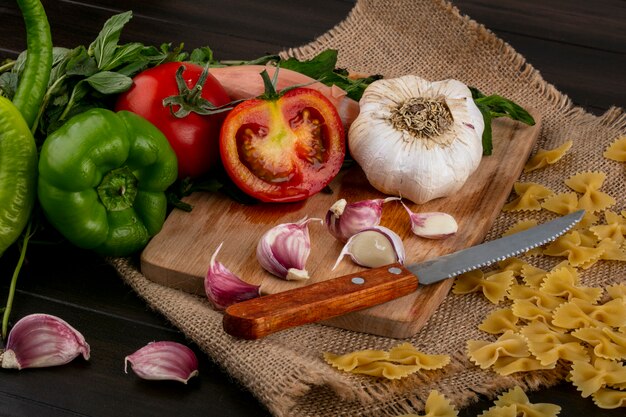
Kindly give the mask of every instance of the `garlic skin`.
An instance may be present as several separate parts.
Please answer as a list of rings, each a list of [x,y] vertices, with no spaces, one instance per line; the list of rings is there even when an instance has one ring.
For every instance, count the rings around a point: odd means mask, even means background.
[[[405,250],[400,236],[390,229],[383,226],[375,226],[363,230],[350,237],[340,253],[332,269],[336,268],[346,254],[358,265],[370,268],[375,268],[397,262],[404,265],[405,254]]]
[[[362,168],[370,184],[383,193],[402,197],[421,204],[436,198],[448,196],[458,191],[479,165],[482,155],[482,135],[484,128],[483,116],[473,100],[469,87],[457,80],[430,82],[414,75],[408,75],[397,78],[377,80],[368,86],[360,101],[360,113],[349,129],[348,138],[350,153]]]
[[[205,277],[204,283],[205,291],[207,297],[215,309],[222,310],[233,304],[253,298],[258,297],[260,286],[249,284],[242,280],[225,267],[222,263],[216,261],[217,255],[222,247],[223,243],[221,243],[211,257],[209,268]]]
[[[90,354],[90,348],[82,334],[66,322],[58,317],[46,314],[31,314],[20,319],[12,328],[7,339],[6,348],[0,356],[2,368],[22,369],[47,367],[63,365],[68,363],[81,354],[85,360],[89,360]]]
[[[308,228],[308,222],[315,221],[323,222],[318,218],[306,218],[306,217],[295,223],[286,223],[278,225],[270,229],[262,236],[257,245],[256,253],[258,261],[263,268],[270,273],[280,278],[288,280],[296,280],[300,281],[308,279],[309,275],[305,268],[306,262],[310,253],[311,246]]]
[[[191,349],[177,342],[163,341],[150,343],[132,354],[125,357],[125,362],[124,371],[127,373],[128,362],[133,370],[140,378],[150,380],[170,380],[177,381],[187,384],[189,379],[199,374],[197,357]]]
[[[403,205],[410,217],[411,223],[411,229],[414,234],[423,238],[436,239],[445,239],[455,234],[458,230],[458,224],[453,216],[447,213],[441,212],[435,212],[415,213],[403,203]]]
[[[400,200],[400,197],[391,197],[383,199],[377,199],[365,200],[349,203],[344,199],[337,200],[330,208],[327,213],[325,219],[325,223],[330,233],[338,240],[345,243],[353,235],[366,228],[379,225],[382,214],[382,208],[384,203],[395,200]]]

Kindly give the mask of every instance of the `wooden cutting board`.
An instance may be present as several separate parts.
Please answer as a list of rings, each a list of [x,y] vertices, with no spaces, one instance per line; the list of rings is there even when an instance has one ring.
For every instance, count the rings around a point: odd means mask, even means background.
[[[360,168],[356,166],[340,173],[330,184],[333,194],[319,193],[305,201],[296,203],[242,205],[218,193],[196,192],[184,200],[195,207],[191,212],[175,210],[169,215],[161,232],[152,239],[141,255],[141,270],[148,279],[161,284],[204,296],[203,281],[212,255],[220,243],[224,243],[217,259],[243,280],[261,286],[262,293],[269,294],[362,270],[346,257],[335,270],[331,270],[343,245],[328,233],[324,225],[314,222],[309,223],[312,250],[306,266],[311,278],[305,283],[289,282],[277,278],[264,271],[256,261],[256,245],[263,233],[277,224],[297,221],[306,216],[323,219],[329,207],[338,199],[345,198],[348,202],[386,197],[370,186]],[[407,205],[415,212],[442,211],[453,215],[460,226],[457,234],[444,240],[429,240],[411,234],[409,217],[402,205],[395,201],[384,204],[382,223],[402,236],[406,251],[406,264],[415,263],[480,243],[483,239],[509,195],[527,160],[540,132],[540,122],[538,114],[533,114],[537,123],[533,128],[507,119],[496,119],[493,124],[494,154],[482,159],[480,166],[457,194],[419,205],[406,201]],[[328,320],[323,323],[332,326],[394,338],[411,337],[424,325],[447,295],[453,283],[452,278],[439,283],[421,287],[414,293],[381,305]]]

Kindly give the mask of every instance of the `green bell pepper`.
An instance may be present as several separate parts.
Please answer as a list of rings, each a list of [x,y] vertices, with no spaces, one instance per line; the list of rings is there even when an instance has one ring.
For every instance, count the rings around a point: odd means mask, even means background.
[[[164,135],[152,124],[138,115],[125,111],[115,113],[109,110],[97,108],[89,110],[72,118],[46,139],[40,153],[38,192],[39,201],[48,220],[61,234],[78,247],[90,249],[107,256],[127,256],[143,248],[151,237],[160,231],[165,219],[167,206],[165,191],[177,178],[177,160],[174,152]]]

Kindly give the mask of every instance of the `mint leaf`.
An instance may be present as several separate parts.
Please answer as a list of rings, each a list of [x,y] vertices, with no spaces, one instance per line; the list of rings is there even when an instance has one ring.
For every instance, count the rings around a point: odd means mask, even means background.
[[[144,46],[140,43],[130,43],[117,47],[112,58],[105,67],[100,68],[103,70],[111,70],[121,66],[128,63],[135,61],[140,54]]]
[[[109,65],[113,60],[118,44],[123,27],[129,22],[132,17],[132,10],[113,16],[106,21],[102,29],[96,39],[90,45],[88,49],[89,55],[93,55],[96,60],[99,69],[108,68]]]
[[[86,82],[97,91],[103,94],[117,94],[126,91],[131,87],[133,82],[130,77],[117,73],[108,71],[104,71],[95,74],[85,79]]]

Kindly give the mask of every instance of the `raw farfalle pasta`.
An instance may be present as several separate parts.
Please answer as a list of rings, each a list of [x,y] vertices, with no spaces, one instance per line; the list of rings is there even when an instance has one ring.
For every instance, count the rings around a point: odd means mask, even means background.
[[[377,361],[386,360],[389,356],[388,352],[380,350],[368,350],[370,349],[353,352],[343,355],[337,355],[327,352],[324,353],[324,357],[327,363],[342,371],[351,371],[357,367],[365,365]]]
[[[516,257],[512,257],[499,262],[497,264],[500,271],[513,271],[514,276],[519,276],[522,274],[522,270],[526,262]]]
[[[576,299],[572,300],[558,307],[554,312],[552,324],[565,329],[576,329],[584,327],[598,327],[607,326],[618,327],[623,326],[626,321],[626,304],[620,299],[611,300],[603,304],[596,305],[584,300]]]
[[[403,365],[382,361],[378,361],[359,366],[353,369],[349,372],[356,374],[361,374],[378,377],[381,377],[392,380],[403,378],[420,370],[420,366],[416,365]]]
[[[560,237],[551,243],[547,245],[543,252],[544,255],[558,257],[566,257],[568,261],[572,266],[586,269],[590,267],[602,256],[603,250],[600,248],[583,246],[581,234],[577,231],[572,231]]]
[[[531,403],[524,391],[519,386],[515,386],[498,397],[498,399],[494,402],[495,406],[489,409],[478,417],[497,416],[506,416],[510,415],[510,407],[514,409],[512,416],[535,417],[555,417],[560,413],[561,407],[557,405],[548,403]]]
[[[376,350],[363,350],[352,352],[342,355],[338,355],[328,352],[324,352],[323,356],[326,362],[339,370],[356,374],[362,374],[390,379],[400,379],[421,370],[429,370],[442,368],[450,362],[450,357],[447,355],[430,355],[419,351],[407,342],[391,349],[390,351]]]
[[[526,286],[534,288],[540,288],[541,284],[545,278],[547,271],[537,267],[530,264],[525,264],[522,268],[521,273],[522,279]]]
[[[397,417],[458,417],[458,412],[449,400],[437,391],[433,389],[430,393],[425,403],[425,414],[405,414]]]
[[[508,290],[515,281],[515,279],[513,271],[493,271],[486,273],[480,270],[476,270],[456,276],[452,292],[455,294],[464,294],[476,292],[482,292],[487,299],[496,305],[505,298]]]
[[[519,319],[509,307],[491,312],[478,327],[481,330],[491,334],[501,334],[507,331],[517,332],[519,329],[517,325]]]
[[[521,329],[520,333],[526,337],[530,352],[540,361],[541,365],[556,365],[556,362],[560,359],[572,362],[588,360],[589,356],[585,347],[581,345],[580,341],[568,333],[555,331],[543,322],[533,322]]]
[[[541,149],[525,163],[524,172],[530,172],[547,166],[555,163],[563,157],[567,151],[571,148],[573,141],[569,140],[564,143],[558,147],[553,149],[547,150]]]
[[[587,397],[608,385],[617,384],[622,384],[626,383],[626,366],[618,362],[600,358],[596,358],[593,362],[593,364],[585,361],[574,361],[570,374],[570,378],[572,382],[581,393],[582,397]]]
[[[420,369],[429,370],[439,369],[449,364],[450,360],[450,356],[446,355],[432,355],[421,352],[409,343],[404,343],[395,347],[390,350],[388,360],[395,363],[406,365],[416,365],[420,367]]]
[[[606,388],[602,388],[592,394],[593,401],[598,407],[608,409],[615,409],[621,407],[626,407],[626,391],[616,389]]]
[[[605,289],[607,293],[611,299],[622,299],[626,302],[626,284],[616,284],[610,286]]]
[[[487,369],[495,364],[498,359],[504,357],[511,357],[518,358],[529,357],[530,355],[526,341],[524,337],[511,331],[507,331],[494,342],[479,340],[471,340],[467,341],[467,347],[468,355],[471,361],[483,369]]]
[[[533,219],[524,219],[526,220],[521,220],[519,221],[514,225],[505,231],[502,235],[503,237],[506,236],[517,233],[522,231],[527,230],[538,225],[537,221]]]
[[[583,194],[579,199],[578,208],[593,212],[604,210],[616,203],[615,199],[606,193],[599,191],[599,189],[603,184],[606,178],[606,174],[602,172],[581,172],[565,180],[565,184],[573,190]]]
[[[524,183],[518,182],[514,184],[514,190],[518,197],[503,206],[502,211],[537,211],[541,210],[541,201],[553,194],[551,190],[542,185],[530,182]]]
[[[599,259],[601,260],[616,261],[626,261],[626,249],[621,245],[609,238],[605,238],[600,241],[596,246],[598,249],[602,249],[603,252]]]
[[[549,197],[545,199],[542,204],[542,208],[550,211],[560,215],[565,215],[573,212],[578,209],[578,195],[574,192],[568,192],[566,193],[559,193]]]
[[[570,300],[574,298],[585,300],[592,303],[598,301],[602,294],[602,288],[576,286],[577,278],[571,268],[562,267],[549,272],[546,276],[541,286],[541,290],[546,294],[554,296],[564,297]]]
[[[620,245],[626,241],[626,218],[610,210],[606,210],[604,213],[605,217],[605,224],[598,225],[590,227],[589,229],[599,240],[610,239]]]
[[[512,307],[513,314],[519,318],[529,321],[533,321],[538,320],[547,324],[551,324],[553,317],[553,310],[545,307],[539,306],[530,300],[519,299],[514,301]]]
[[[575,330],[571,333],[573,337],[585,342],[593,347],[593,352],[597,357],[614,360],[626,360],[626,333],[623,331],[615,330],[609,327],[587,327]]]
[[[554,309],[566,301],[562,298],[552,294],[550,294],[537,288],[534,288],[523,285],[514,285],[510,288],[508,297],[512,300],[525,300],[533,302],[536,305],[550,310]]]
[[[531,356],[527,357],[518,358],[514,357],[499,357],[492,367],[495,372],[503,376],[505,376],[520,372],[526,372],[538,370],[553,369],[556,364],[542,365],[539,360]]]
[[[616,140],[608,146],[603,154],[605,158],[620,162],[626,162],[626,136],[622,136]]]

